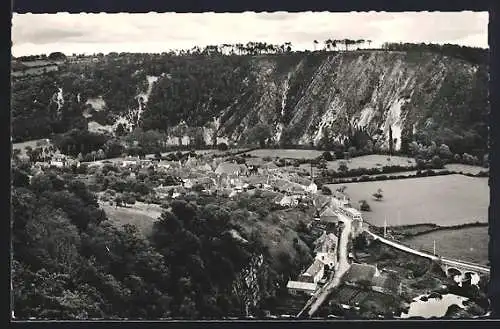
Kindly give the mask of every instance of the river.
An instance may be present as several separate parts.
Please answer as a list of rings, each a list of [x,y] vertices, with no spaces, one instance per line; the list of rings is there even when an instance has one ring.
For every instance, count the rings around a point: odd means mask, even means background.
[[[429,298],[426,302],[419,299],[426,295],[423,295],[415,298],[411,304],[409,308],[408,313],[402,313],[400,318],[422,317],[427,318],[438,317],[444,317],[449,307],[454,304],[458,305],[460,307],[464,308],[463,302],[467,300],[467,298],[460,296],[452,294],[444,294],[441,299],[437,298]]]

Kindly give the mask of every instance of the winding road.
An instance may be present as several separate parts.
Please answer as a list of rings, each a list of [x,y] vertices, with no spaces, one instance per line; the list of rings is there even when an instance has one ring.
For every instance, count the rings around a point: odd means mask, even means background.
[[[348,259],[348,252],[347,248],[351,231],[351,220],[343,215],[339,215],[339,221],[343,222],[344,224],[340,238],[338,249],[338,258],[335,267],[335,273],[332,279],[311,298],[302,310],[296,317],[299,317],[309,308],[308,314],[310,318],[315,313],[335,287],[336,287],[340,284],[342,276],[347,272],[350,267]]]

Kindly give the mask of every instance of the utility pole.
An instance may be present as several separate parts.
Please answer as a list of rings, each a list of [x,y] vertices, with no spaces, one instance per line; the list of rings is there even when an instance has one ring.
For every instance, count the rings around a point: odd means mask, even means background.
[[[433,241],[433,254],[435,257],[436,253],[436,244],[434,239]]]
[[[383,235],[384,233],[384,239],[386,237],[387,227],[387,222],[385,217],[384,222],[384,231]]]

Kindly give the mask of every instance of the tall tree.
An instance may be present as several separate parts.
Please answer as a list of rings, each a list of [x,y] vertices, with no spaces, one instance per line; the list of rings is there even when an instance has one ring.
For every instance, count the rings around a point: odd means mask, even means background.
[[[394,142],[393,138],[392,129],[390,125],[389,128],[389,154],[392,155],[393,155],[393,142]]]
[[[270,126],[265,124],[259,123],[254,127],[247,132],[247,140],[252,143],[254,142],[258,142],[261,148],[264,148],[267,140],[272,136],[271,130]]]

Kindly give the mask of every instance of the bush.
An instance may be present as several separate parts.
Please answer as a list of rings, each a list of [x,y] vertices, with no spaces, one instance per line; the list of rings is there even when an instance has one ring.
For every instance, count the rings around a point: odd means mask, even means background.
[[[225,143],[221,143],[217,145],[217,149],[221,151],[227,151],[228,149],[228,145]]]
[[[333,161],[334,159],[332,155],[329,151],[325,151],[322,155],[321,157],[326,161]]]
[[[339,164],[338,171],[345,174],[345,173],[349,172],[347,171],[349,170],[347,165],[345,161],[341,161]]]
[[[326,186],[322,186],[321,190],[324,195],[332,195],[332,193],[331,189]]]
[[[432,158],[431,163],[432,167],[436,169],[440,169],[443,168],[443,160],[438,156],[436,155]]]
[[[365,211],[366,212],[371,211],[371,207],[369,205],[366,200],[361,200],[360,203],[360,209],[361,211]]]

